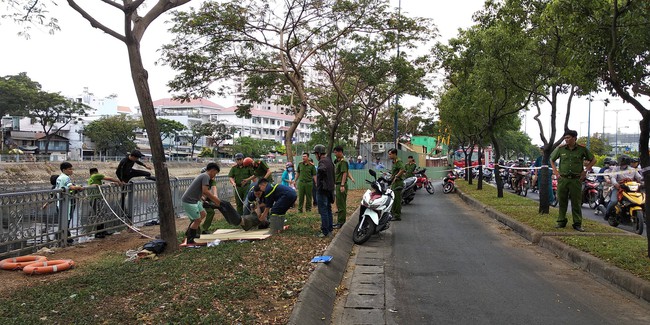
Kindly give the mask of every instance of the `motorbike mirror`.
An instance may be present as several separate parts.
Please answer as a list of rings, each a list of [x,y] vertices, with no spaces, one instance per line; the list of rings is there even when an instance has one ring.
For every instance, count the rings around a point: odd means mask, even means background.
[[[370,169],[369,172],[371,176],[376,177],[377,174],[376,173],[373,169]]]

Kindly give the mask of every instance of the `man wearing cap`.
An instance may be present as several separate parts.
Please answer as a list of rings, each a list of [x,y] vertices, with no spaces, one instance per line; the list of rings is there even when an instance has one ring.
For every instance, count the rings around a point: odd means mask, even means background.
[[[155,181],[155,177],[151,176],[150,172],[134,169],[133,170],[134,163],[144,167],[149,170],[153,169],[138,159],[144,156],[139,150],[133,150],[129,155],[121,160],[116,170],[116,174],[119,180],[125,183],[129,182],[133,178],[142,176],[149,180]]]
[[[569,200],[571,200],[573,223],[573,228],[580,232],[586,231],[582,227],[582,215],[581,211],[582,201],[582,182],[586,176],[586,170],[590,170],[596,161],[594,156],[586,147],[576,143],[577,137],[577,132],[573,130],[566,130],[563,136],[565,145],[559,146],[553,151],[550,157],[550,163],[554,174],[558,180],[557,197],[559,204],[559,213],[556,228],[565,228],[568,221],[566,215]],[[589,161],[585,170],[583,167],[583,161]],[[559,157],[559,169],[555,162]]]
[[[231,185],[236,188],[237,194],[235,197],[237,211],[240,215],[244,214],[244,201],[248,193],[250,186],[250,182],[254,177],[252,168],[244,166],[244,156],[242,153],[238,153],[235,155],[236,165],[232,168],[231,168],[228,175]]]

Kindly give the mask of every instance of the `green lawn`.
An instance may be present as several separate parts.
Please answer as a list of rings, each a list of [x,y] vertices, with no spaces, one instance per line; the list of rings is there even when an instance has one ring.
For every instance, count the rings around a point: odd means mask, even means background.
[[[558,208],[550,207],[550,213],[546,215],[538,214],[538,202],[517,195],[504,188],[504,198],[497,198],[497,188],[484,184],[482,191],[477,189],[476,180],[472,186],[462,180],[457,180],[456,185],[460,191],[490,207],[509,216],[514,219],[536,230],[543,232],[566,233],[566,236],[554,237],[569,245],[593,255],[611,264],[628,271],[650,282],[650,258],[648,258],[648,244],[645,236],[619,236],[626,231],[586,219],[583,220],[583,225],[588,232],[599,234],[596,236],[585,236],[579,235],[570,227],[559,229],[554,228],[558,214]]]

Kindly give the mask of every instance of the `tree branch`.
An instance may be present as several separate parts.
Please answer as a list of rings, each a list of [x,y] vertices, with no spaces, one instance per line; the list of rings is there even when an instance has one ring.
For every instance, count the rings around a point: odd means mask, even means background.
[[[74,1],[76,0],[67,0],[69,5],[76,11],[81,14],[82,17],[89,21],[93,28],[97,28],[101,30],[126,44],[126,37],[116,32],[104,25],[97,21],[94,17],[89,14]]]

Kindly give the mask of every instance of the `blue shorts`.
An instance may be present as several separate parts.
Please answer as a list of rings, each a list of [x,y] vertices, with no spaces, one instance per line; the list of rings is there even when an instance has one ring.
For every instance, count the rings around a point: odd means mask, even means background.
[[[188,218],[192,221],[194,221],[200,218],[200,213],[205,210],[201,201],[200,201],[196,203],[190,203],[182,202],[182,205],[184,210],[188,216]]]

